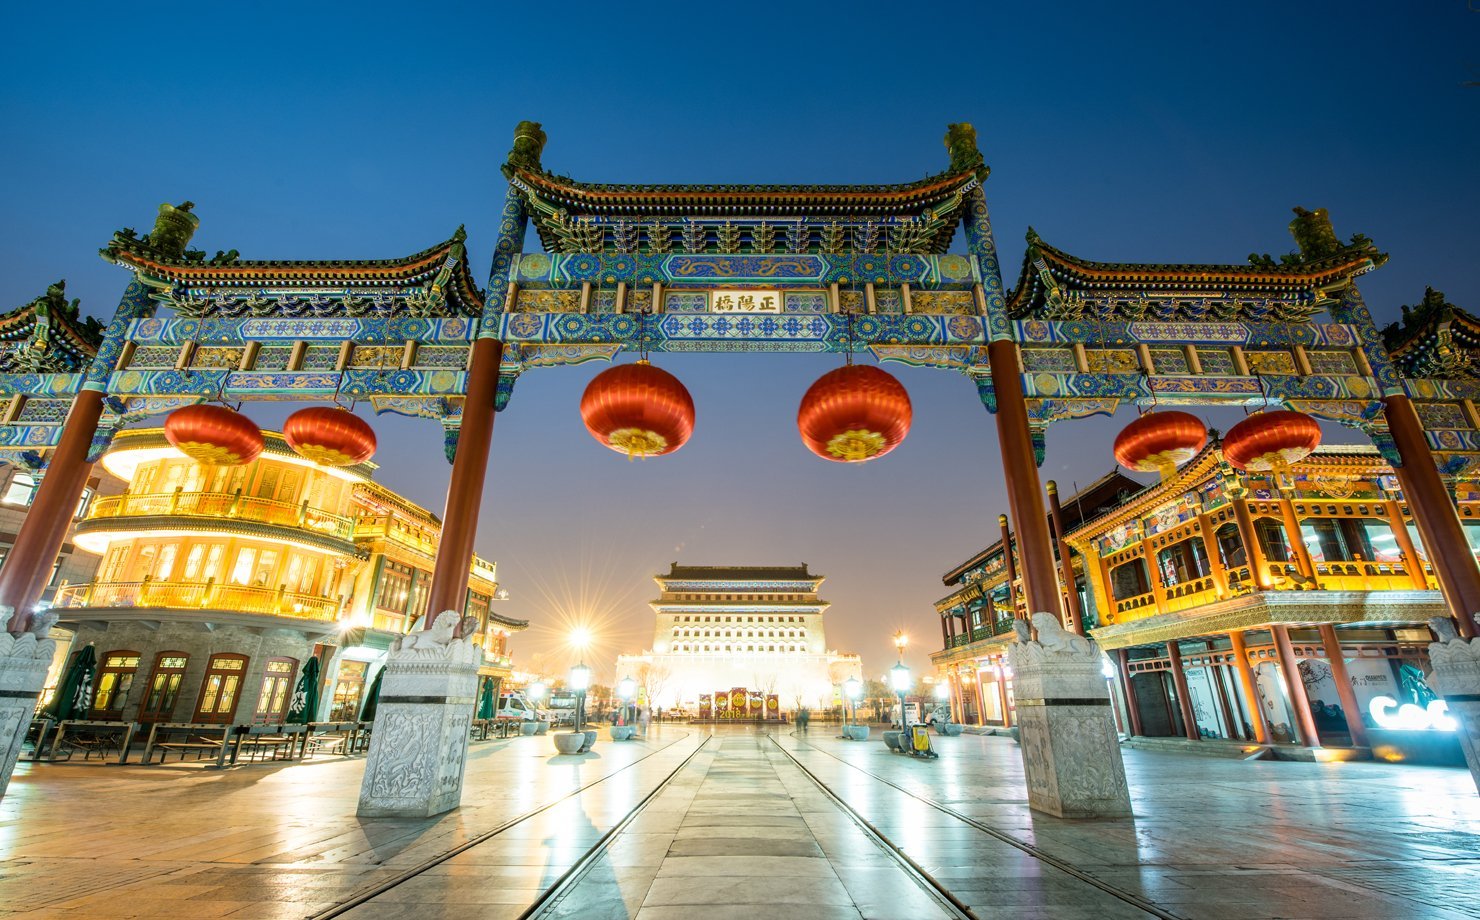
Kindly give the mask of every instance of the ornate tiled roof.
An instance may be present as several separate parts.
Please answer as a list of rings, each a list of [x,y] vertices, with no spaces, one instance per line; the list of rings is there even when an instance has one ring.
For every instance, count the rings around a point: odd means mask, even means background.
[[[159,280],[171,282],[192,290],[273,290],[436,286],[456,314],[480,315],[485,296],[473,278],[467,258],[464,229],[460,227],[451,238],[404,258],[375,260],[241,260],[233,249],[206,260],[204,252],[186,250],[180,257],[159,251],[147,236],[140,238],[131,230],[119,231],[100,253],[104,259]]]
[[[1480,318],[1446,301],[1443,293],[1428,287],[1423,298],[1416,307],[1403,306],[1403,322],[1390,324],[1383,331],[1384,343],[1401,376],[1411,378],[1480,378]]]
[[[656,576],[660,580],[717,581],[820,581],[823,576],[811,574],[805,563],[798,566],[705,566],[683,565],[673,562],[668,573]]]
[[[1339,248],[1333,253],[1310,259],[1291,257],[1280,263],[1266,257],[1252,257],[1250,264],[1166,264],[1097,262],[1079,258],[1045,242],[1031,227],[1027,235],[1028,244],[1019,280],[1008,301],[1009,314],[1017,318],[1059,319],[1106,318],[1190,321],[1246,319],[1293,322],[1308,320],[1318,309],[1329,288],[1381,265],[1387,257],[1364,239]]]
[[[95,356],[102,339],[102,327],[95,319],[80,317],[78,300],[68,301],[65,297],[65,281],[59,281],[49,287],[46,294],[0,317],[0,373],[76,372],[82,370]]]

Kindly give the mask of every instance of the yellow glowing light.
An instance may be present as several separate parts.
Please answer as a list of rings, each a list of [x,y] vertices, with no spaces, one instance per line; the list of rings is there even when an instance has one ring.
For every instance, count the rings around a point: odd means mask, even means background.
[[[572,646],[579,650],[583,651],[591,644],[592,638],[591,631],[587,628],[578,626],[571,631],[569,639]]]

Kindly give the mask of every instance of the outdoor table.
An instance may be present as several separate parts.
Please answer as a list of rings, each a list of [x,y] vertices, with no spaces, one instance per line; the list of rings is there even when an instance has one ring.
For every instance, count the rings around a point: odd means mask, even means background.
[[[52,718],[42,716],[32,719],[30,726],[36,733],[31,760],[35,761],[40,759],[47,739],[56,722]]]
[[[319,748],[329,746],[333,743],[319,740],[323,736],[337,736],[335,740],[339,742],[339,754],[346,755],[352,753],[356,745],[358,732],[364,723],[352,722],[312,722],[302,727],[303,733],[299,759],[305,757],[310,746],[315,747],[316,753]]]
[[[300,747],[298,739],[292,736],[307,733],[307,726],[302,724],[256,724],[245,726],[237,726],[233,732],[235,736],[230,761],[233,766],[237,763],[243,747],[247,747],[249,758],[254,750],[261,751],[268,748],[272,748],[272,756],[275,760],[285,745],[289,752],[289,759],[294,759],[291,752]]]
[[[115,741],[121,733],[119,764],[124,762],[137,724],[132,722],[87,720],[64,720],[58,724],[47,761],[55,761],[57,753],[63,746],[66,735],[70,731],[75,734],[90,734],[96,739],[100,754],[106,759],[106,747],[110,741]],[[92,750],[87,749],[84,760],[90,759]],[[74,746],[86,746],[77,742],[73,742]]]
[[[141,763],[147,765],[150,761],[159,736],[164,735],[184,733],[187,737],[186,742],[178,743],[158,742],[165,750],[189,748],[199,750],[211,750],[217,753],[217,767],[223,767],[233,726],[226,724],[204,723],[165,723],[161,722],[152,724]],[[206,740],[192,743],[188,740],[190,735],[209,733],[210,732],[221,732],[221,742]],[[161,754],[161,763],[166,755]]]

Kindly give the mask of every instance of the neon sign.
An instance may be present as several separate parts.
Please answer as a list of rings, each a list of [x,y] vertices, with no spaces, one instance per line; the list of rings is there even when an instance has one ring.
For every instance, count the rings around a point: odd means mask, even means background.
[[[1423,730],[1458,731],[1458,721],[1449,715],[1447,703],[1442,700],[1432,700],[1425,709],[1411,703],[1398,704],[1396,700],[1387,696],[1376,696],[1369,702],[1369,713],[1380,728],[1392,730]]]

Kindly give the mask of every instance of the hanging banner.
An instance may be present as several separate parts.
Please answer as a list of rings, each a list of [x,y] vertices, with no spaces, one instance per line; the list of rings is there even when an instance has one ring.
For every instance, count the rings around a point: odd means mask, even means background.
[[[699,699],[699,719],[706,720],[712,718],[712,696],[709,694],[700,694]]]
[[[771,694],[766,697],[765,704],[766,713],[764,718],[772,720],[779,719],[779,696],[775,694]]]
[[[733,688],[730,695],[732,717],[744,717],[748,700],[748,694],[746,688]]]
[[[716,718],[724,718],[728,717],[729,709],[729,693],[725,691],[719,691],[714,694],[714,705]]]

